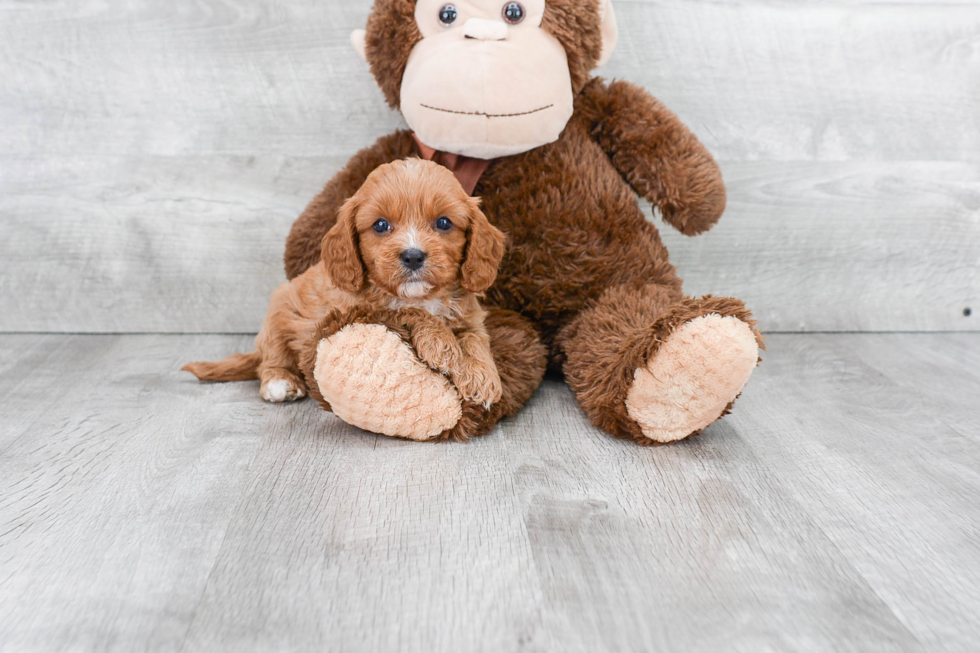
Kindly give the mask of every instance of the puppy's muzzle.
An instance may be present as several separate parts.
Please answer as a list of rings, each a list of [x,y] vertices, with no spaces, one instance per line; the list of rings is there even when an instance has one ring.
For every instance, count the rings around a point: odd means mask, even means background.
[[[426,259],[426,253],[418,249],[410,249],[401,252],[400,259],[403,266],[410,271],[414,272],[422,268]]]

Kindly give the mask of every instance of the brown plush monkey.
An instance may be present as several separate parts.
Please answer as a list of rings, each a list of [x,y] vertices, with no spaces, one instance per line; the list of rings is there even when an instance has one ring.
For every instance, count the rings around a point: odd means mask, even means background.
[[[589,74],[611,54],[617,33],[611,0],[376,0],[366,30],[355,32],[351,40],[370,67],[390,106],[401,110],[412,131],[397,131],[357,154],[331,181],[296,222],[287,242],[286,269],[292,279],[318,260],[322,235],[333,225],[338,209],[377,165],[410,155],[433,159],[450,168],[482,198],[485,215],[510,237],[497,282],[486,295],[493,353],[504,384],[504,399],[489,408],[463,403],[446,378],[417,357],[402,337],[413,327],[389,314],[332,314],[321,325],[302,362],[311,394],[349,423],[386,434],[420,440],[470,437],[487,432],[498,420],[519,410],[535,391],[547,368],[562,372],[592,423],[611,434],[645,444],[671,443],[698,432],[726,413],[756,366],[762,337],[741,301],[729,298],[687,298],[654,226],[643,218],[635,193],[657,206],[665,221],[689,236],[711,229],[724,210],[726,197],[721,175],[712,157],[675,115],[643,90],[626,82],[607,83]]]

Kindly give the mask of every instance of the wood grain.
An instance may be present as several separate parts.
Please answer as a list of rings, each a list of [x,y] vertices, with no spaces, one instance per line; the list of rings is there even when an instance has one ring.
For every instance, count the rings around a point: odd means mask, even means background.
[[[725,2],[672,0],[630,0],[615,3],[625,32],[604,74],[637,81],[660,97],[686,121],[718,157],[725,160],[832,161],[932,161],[939,160],[976,161],[980,150],[980,136],[976,116],[980,114],[980,49],[975,38],[980,28],[980,4],[969,2],[875,2],[734,0]]]
[[[346,35],[365,21],[369,2],[238,0],[25,2],[0,1],[0,331],[137,332],[250,332],[258,328],[269,293],[282,278],[280,259],[287,227],[319,188],[356,150],[403,123],[385,105],[367,70],[350,49]],[[744,297],[770,331],[976,330],[980,287],[980,128],[979,5],[974,2],[843,2],[616,0],[622,33],[618,51],[602,74],[637,81],[659,96],[688,122],[720,160],[731,188],[731,209],[716,231],[693,241],[663,230],[690,292]]]
[[[209,395],[175,383],[177,366],[189,355],[201,351],[201,339],[103,338],[4,336],[0,348],[20,352],[13,368],[4,371],[0,416],[0,647],[2,651],[176,650],[202,590],[246,474],[270,417],[255,413],[260,406],[235,401],[229,386]],[[245,346],[244,337],[223,340],[231,348]]]
[[[980,506],[979,334],[778,334],[732,416],[681,446],[648,450],[610,439],[588,425],[565,386],[548,380],[527,408],[488,437],[463,445],[416,445],[361,433],[307,402],[279,408],[261,403],[254,383],[202,386],[176,371],[187,360],[219,357],[248,347],[251,336],[110,336],[0,335],[0,651],[498,651],[973,651],[980,636]],[[282,244],[293,218],[353,152],[399,125],[346,38],[366,20],[369,2],[238,0],[54,0],[44,3],[0,0],[0,331],[253,333],[264,315],[268,293],[282,280]],[[690,292],[743,296],[768,331],[978,330],[980,311],[980,5],[973,1],[615,0],[623,36],[604,75],[639,82],[677,111],[719,158],[731,191],[729,212],[714,231],[695,240],[661,229]]]
[[[967,650],[980,636],[975,606],[980,599],[980,545],[977,538],[980,510],[975,497],[980,496],[980,457],[978,343],[975,335],[946,335],[933,339],[906,334],[859,334],[772,338],[765,366],[771,367],[754,382],[751,394],[729,422],[757,452],[764,452],[777,477],[793,496],[927,650]]]
[[[185,359],[221,356],[249,345],[239,336],[0,336],[0,651],[485,650],[640,651],[971,651],[976,643],[980,572],[977,540],[980,445],[976,424],[978,334],[864,335],[773,335],[766,359],[731,415],[698,438],[673,447],[648,449],[608,438],[588,425],[565,386],[549,380],[521,415],[471,444],[420,445],[364,434],[312,405],[263,405],[254,383],[203,386],[175,371]]]
[[[285,5],[269,0],[95,1],[29,3],[0,1],[0,95],[6,126],[0,133],[0,152],[32,156],[63,154],[164,155],[211,153],[247,155],[337,156],[350,153],[401,122],[388,111],[366,68],[349,45],[348,34],[365,23],[370,2],[298,0]],[[971,2],[810,2],[658,0],[651,2],[616,0],[622,39],[603,74],[635,81],[650,89],[691,124],[718,157],[727,160],[977,160],[980,150],[978,81],[980,6]]]
[[[281,253],[291,222],[341,162],[333,159],[277,157],[85,157],[70,160],[3,159],[11,172],[0,178],[0,300],[0,329],[8,331],[102,332],[254,332],[261,325],[270,292],[283,280]],[[980,326],[980,166],[964,163],[808,163],[723,163],[730,189],[730,209],[712,233],[688,239],[664,224],[660,229],[690,293],[741,296],[760,318],[766,331],[977,330]],[[964,317],[964,308],[973,308],[977,315]]]
[[[729,210],[714,230],[697,239],[686,238],[666,227],[660,230],[691,294],[728,294],[743,298],[760,320],[764,331],[912,331],[973,330],[980,328],[976,308],[980,299],[980,165],[961,163],[759,163],[722,164],[729,187]]]

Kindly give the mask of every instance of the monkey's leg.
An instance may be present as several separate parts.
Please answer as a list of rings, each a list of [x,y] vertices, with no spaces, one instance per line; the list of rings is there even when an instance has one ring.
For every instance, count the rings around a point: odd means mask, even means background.
[[[674,299],[675,291],[653,284],[637,288],[619,287],[607,290],[594,307],[580,313],[560,334],[560,344],[567,357],[563,372],[584,411],[596,426],[616,436],[647,445],[675,442],[697,433],[727,412],[757,365],[762,338],[744,304],[737,299],[716,297]]]
[[[447,377],[420,361],[410,344],[413,324],[411,318],[390,312],[365,309],[333,314],[322,322],[300,361],[311,396],[346,422],[368,431],[414,440],[462,440],[487,433],[502,418],[512,416],[526,403],[541,382],[545,368],[545,350],[533,326],[518,314],[496,309],[489,309],[485,326],[491,337],[491,349],[504,386],[502,399],[488,408],[463,401]]]

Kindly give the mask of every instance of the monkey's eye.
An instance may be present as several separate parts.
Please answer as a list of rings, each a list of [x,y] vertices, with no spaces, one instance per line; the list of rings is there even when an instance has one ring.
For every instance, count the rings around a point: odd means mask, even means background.
[[[458,12],[454,4],[447,4],[442,7],[439,12],[439,19],[441,24],[448,27],[456,21],[458,16]]]
[[[516,25],[524,20],[525,16],[525,9],[519,2],[510,2],[505,5],[503,9],[502,14],[506,22]]]
[[[374,223],[372,227],[375,232],[379,234],[383,234],[388,232],[392,229],[390,225],[385,219],[379,219]]]
[[[442,216],[436,220],[435,225],[436,229],[443,231],[448,231],[452,229],[454,225],[448,217]]]

